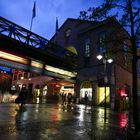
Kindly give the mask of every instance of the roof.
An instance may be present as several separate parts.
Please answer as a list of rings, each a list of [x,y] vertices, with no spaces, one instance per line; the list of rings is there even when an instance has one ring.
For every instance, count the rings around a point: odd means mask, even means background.
[[[84,20],[71,18],[67,18],[66,20],[58,30],[59,32],[67,23],[67,22],[71,21],[75,22],[79,25],[87,23],[85,24],[89,24],[89,27],[86,27],[85,29],[81,28],[83,29],[77,33],[80,35],[84,33],[88,32],[92,30],[96,30],[95,29],[100,27],[101,26],[102,26],[111,22],[115,22],[120,28],[121,29],[128,35],[129,38],[130,36],[130,35],[126,30],[119,22],[114,16],[111,17],[106,19],[102,21],[94,21]],[[55,33],[54,35],[51,39],[51,40],[55,37]]]
[[[84,24],[87,23],[92,26],[98,24],[99,22],[98,21],[94,21],[84,20],[72,18],[67,18],[65,21],[58,30],[58,32],[70,21],[74,22],[80,25],[80,24]],[[54,37],[56,33],[55,33],[50,40],[52,40]]]
[[[127,35],[130,36],[129,34],[125,29],[114,16],[111,17],[99,22],[96,22],[98,23],[93,26],[88,28],[84,28],[86,29],[79,32],[79,34],[81,34],[92,30],[99,27],[109,23],[112,22],[116,22],[117,25],[119,25],[121,29],[125,32],[126,32]]]

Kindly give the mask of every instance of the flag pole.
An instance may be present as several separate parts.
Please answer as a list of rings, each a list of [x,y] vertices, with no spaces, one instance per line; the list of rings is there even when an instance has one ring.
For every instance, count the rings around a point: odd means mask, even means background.
[[[58,28],[59,28],[58,25],[58,17],[56,17],[56,25],[55,38],[55,42],[57,45],[57,40]]]
[[[58,24],[58,17],[56,17],[56,34],[58,31],[58,27],[59,29]]]
[[[31,19],[30,30],[31,32],[32,29],[33,17]]]

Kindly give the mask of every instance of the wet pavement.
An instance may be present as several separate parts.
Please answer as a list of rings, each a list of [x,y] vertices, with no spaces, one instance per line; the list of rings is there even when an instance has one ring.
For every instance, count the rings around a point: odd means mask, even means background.
[[[105,124],[104,119],[104,108],[97,108],[88,106],[80,105],[63,105],[60,103],[33,104],[26,104],[25,108],[20,109],[18,106],[13,103],[9,103],[5,104],[0,104],[0,140],[122,140],[126,138],[126,134],[125,127],[127,123],[128,119],[128,112],[120,112],[120,113],[112,111],[109,109],[107,109],[107,119]]]

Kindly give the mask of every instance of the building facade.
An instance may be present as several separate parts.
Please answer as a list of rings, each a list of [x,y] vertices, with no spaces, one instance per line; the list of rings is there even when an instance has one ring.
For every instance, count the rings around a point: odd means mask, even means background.
[[[36,73],[32,73],[28,71],[14,70],[13,71],[12,76],[12,80],[11,93],[15,94],[19,94],[22,88],[22,87],[26,87],[26,88],[28,92],[28,97],[27,97],[30,102],[30,100],[36,103],[39,103],[41,99],[41,102],[46,102],[47,99],[54,99],[58,100],[60,94],[63,93],[67,93],[65,94],[72,93],[70,94],[74,95],[74,81],[66,79],[64,80],[60,79],[56,77],[52,77],[47,75],[40,75]]]
[[[75,88],[75,94],[77,98],[80,102],[84,102],[85,95],[88,95],[89,104],[90,103],[97,106],[100,105],[104,105],[105,100],[109,107],[116,109],[121,109],[121,110],[129,108],[131,104],[132,100],[132,84],[131,53],[129,53],[131,49],[131,45],[129,41],[129,34],[125,30],[114,17],[108,19],[101,22],[85,21],[77,19],[73,19],[69,18],[64,23],[59,29],[56,34],[52,37],[51,41],[55,42],[59,45],[69,50],[78,55],[78,61],[77,74]],[[99,61],[96,56],[100,54],[104,55],[104,59]],[[110,64],[106,61],[112,57],[113,62]],[[139,78],[138,81],[139,83]]]

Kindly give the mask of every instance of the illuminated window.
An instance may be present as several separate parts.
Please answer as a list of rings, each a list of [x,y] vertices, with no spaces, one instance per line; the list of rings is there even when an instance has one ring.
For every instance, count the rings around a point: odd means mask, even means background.
[[[98,90],[99,91],[98,96],[98,103],[96,104],[100,104],[104,103],[105,99],[105,87],[99,87]],[[109,103],[110,101],[110,87],[106,87],[106,102]]]
[[[85,41],[85,57],[90,57],[90,39],[88,37]]]

